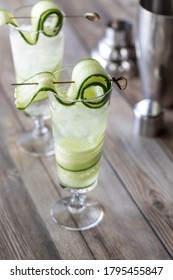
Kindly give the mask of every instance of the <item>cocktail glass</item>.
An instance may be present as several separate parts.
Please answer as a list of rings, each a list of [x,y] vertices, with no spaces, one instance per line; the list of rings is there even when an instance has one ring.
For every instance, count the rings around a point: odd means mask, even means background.
[[[35,45],[30,45],[24,40],[19,31],[24,31],[27,33],[33,33],[31,30],[31,18],[30,18],[32,6],[22,6],[14,11],[14,15],[17,19],[20,27],[16,27],[10,26],[10,40],[12,53],[16,76],[17,83],[21,83],[38,72],[47,71],[54,72],[61,68],[64,48],[64,37],[62,29],[56,36],[51,37],[45,36],[42,31],[39,31],[39,39]],[[54,154],[54,145],[51,131],[45,124],[45,120],[50,118],[49,103],[47,93],[43,94],[40,94],[30,106],[24,112],[26,116],[31,117],[34,121],[34,126],[32,131],[22,133],[16,143],[25,151],[35,156],[49,156]]]
[[[86,193],[92,190],[96,187],[98,179],[102,150],[107,122],[109,104],[110,102],[111,90],[104,94],[104,102],[100,103],[100,107],[94,108],[92,107],[93,103],[97,105],[103,96],[94,99],[74,100],[67,99],[62,96],[67,90],[70,84],[63,84],[58,87],[58,91],[61,95],[61,97],[57,94],[49,93],[49,98],[53,133],[55,145],[55,154],[57,171],[60,185],[63,189],[69,191],[71,195],[62,199],[55,203],[51,210],[51,215],[54,221],[63,227],[69,230],[85,230],[96,226],[102,219],[104,212],[100,203],[93,199],[84,197]],[[59,71],[61,74],[61,81],[70,81],[73,67],[68,67]]]

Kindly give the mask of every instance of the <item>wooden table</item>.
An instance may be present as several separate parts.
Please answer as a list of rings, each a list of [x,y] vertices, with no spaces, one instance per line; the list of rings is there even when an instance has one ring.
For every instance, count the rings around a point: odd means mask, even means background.
[[[50,209],[54,202],[67,194],[58,185],[54,157],[36,158],[21,152],[16,145],[16,139],[23,129],[27,130],[32,127],[32,122],[16,109],[14,103],[12,82],[15,82],[15,78],[8,35],[8,27],[1,27],[0,32],[0,163],[0,259],[62,259],[67,260],[72,259],[81,260],[104,259],[108,260],[115,259],[173,259],[173,114],[171,110],[165,112],[165,132],[156,138],[147,138],[135,136],[132,131],[133,105],[142,98],[139,77],[129,79],[127,90],[121,95],[115,87],[113,91],[110,109],[110,114],[104,147],[98,187],[88,195],[98,198],[104,206],[105,212],[104,219],[96,228],[81,232],[71,232],[63,229],[53,222],[50,216]],[[101,17],[100,22],[92,23],[82,19],[66,20],[66,39],[64,65],[69,65],[89,56],[91,51],[104,31],[105,25],[109,19],[114,18],[130,19],[134,24],[137,1],[107,0],[85,0],[75,1],[63,0],[60,5],[66,14],[82,14],[88,11],[97,11]],[[0,0],[1,8],[14,8],[29,1],[10,1]]]

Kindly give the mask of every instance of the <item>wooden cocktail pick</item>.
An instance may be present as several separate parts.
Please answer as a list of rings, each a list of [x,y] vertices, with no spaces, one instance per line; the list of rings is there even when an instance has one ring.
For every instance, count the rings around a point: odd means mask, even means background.
[[[122,76],[117,78],[113,77],[112,77],[111,81],[113,81],[118,86],[120,90],[124,90],[127,86],[127,79],[124,77]],[[10,85],[15,86],[33,85],[37,85],[40,83],[35,82],[33,83],[13,83]],[[53,82],[53,84],[61,84],[72,83],[76,83],[73,81],[56,81],[58,82]]]
[[[87,12],[82,15],[64,15],[65,18],[84,18],[90,21],[98,21],[100,18],[99,14],[95,12]],[[13,16],[15,17],[11,17],[12,20],[12,18],[19,19],[32,18],[29,16]]]

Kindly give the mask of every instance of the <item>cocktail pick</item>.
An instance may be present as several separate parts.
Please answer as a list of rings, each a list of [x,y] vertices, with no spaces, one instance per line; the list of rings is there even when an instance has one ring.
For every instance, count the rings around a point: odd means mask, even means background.
[[[127,79],[124,77],[122,76],[117,78],[113,77],[112,77],[111,81],[112,81],[118,86],[120,90],[124,90],[127,86]],[[10,85],[14,86],[18,86],[31,85],[36,85],[40,84],[36,82],[34,83],[13,83]],[[56,81],[58,82],[53,82],[53,84],[61,84],[72,83],[76,83],[73,81]]]
[[[13,83],[10,85],[15,86],[31,85],[37,85],[40,83],[34,82],[32,83]],[[59,81],[57,82],[53,82],[53,84],[61,84],[72,83],[76,83],[73,81]]]
[[[84,18],[90,21],[98,21],[100,18],[99,14],[95,12],[87,12],[82,15],[64,15],[65,18]],[[29,16],[14,16],[16,17],[11,17],[11,19],[19,19],[32,18]]]
[[[82,15],[65,15],[66,18],[78,18],[76,17],[81,18],[85,18],[89,20],[90,21],[98,21],[100,18],[99,14],[95,12],[87,12]]]

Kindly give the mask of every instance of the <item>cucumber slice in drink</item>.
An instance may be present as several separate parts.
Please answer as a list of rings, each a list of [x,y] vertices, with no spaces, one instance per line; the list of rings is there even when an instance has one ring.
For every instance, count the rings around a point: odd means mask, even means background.
[[[54,3],[50,1],[41,1],[36,4],[33,7],[31,11],[31,24],[32,28],[31,28],[30,32],[20,31],[22,30],[18,29],[19,32],[23,38],[28,44],[33,45],[37,43],[39,36],[39,31],[42,31],[45,36],[50,36],[48,37],[56,36],[62,28],[64,15],[62,13],[58,8],[58,6]],[[7,10],[2,9],[4,10],[0,10],[0,25],[8,24],[12,25],[19,29],[19,25],[16,19],[15,20],[15,15]]]
[[[67,189],[70,185],[70,188],[80,189],[89,188],[90,186],[94,187],[97,183],[99,167],[100,167],[100,161],[98,161],[95,165],[91,167],[86,170],[73,172],[68,170],[63,169],[62,167],[57,164],[58,175],[60,180],[60,185],[61,183],[63,187],[67,187]]]
[[[103,137],[100,138],[95,144],[90,147],[89,144],[87,148],[85,146],[82,150],[80,141],[78,146],[76,141],[74,144],[71,139],[67,138],[63,139],[63,142],[59,141],[57,145],[55,143],[56,158],[57,164],[63,168],[69,171],[73,171],[76,172],[80,171],[84,171],[93,166],[100,160],[102,151],[103,143]]]

